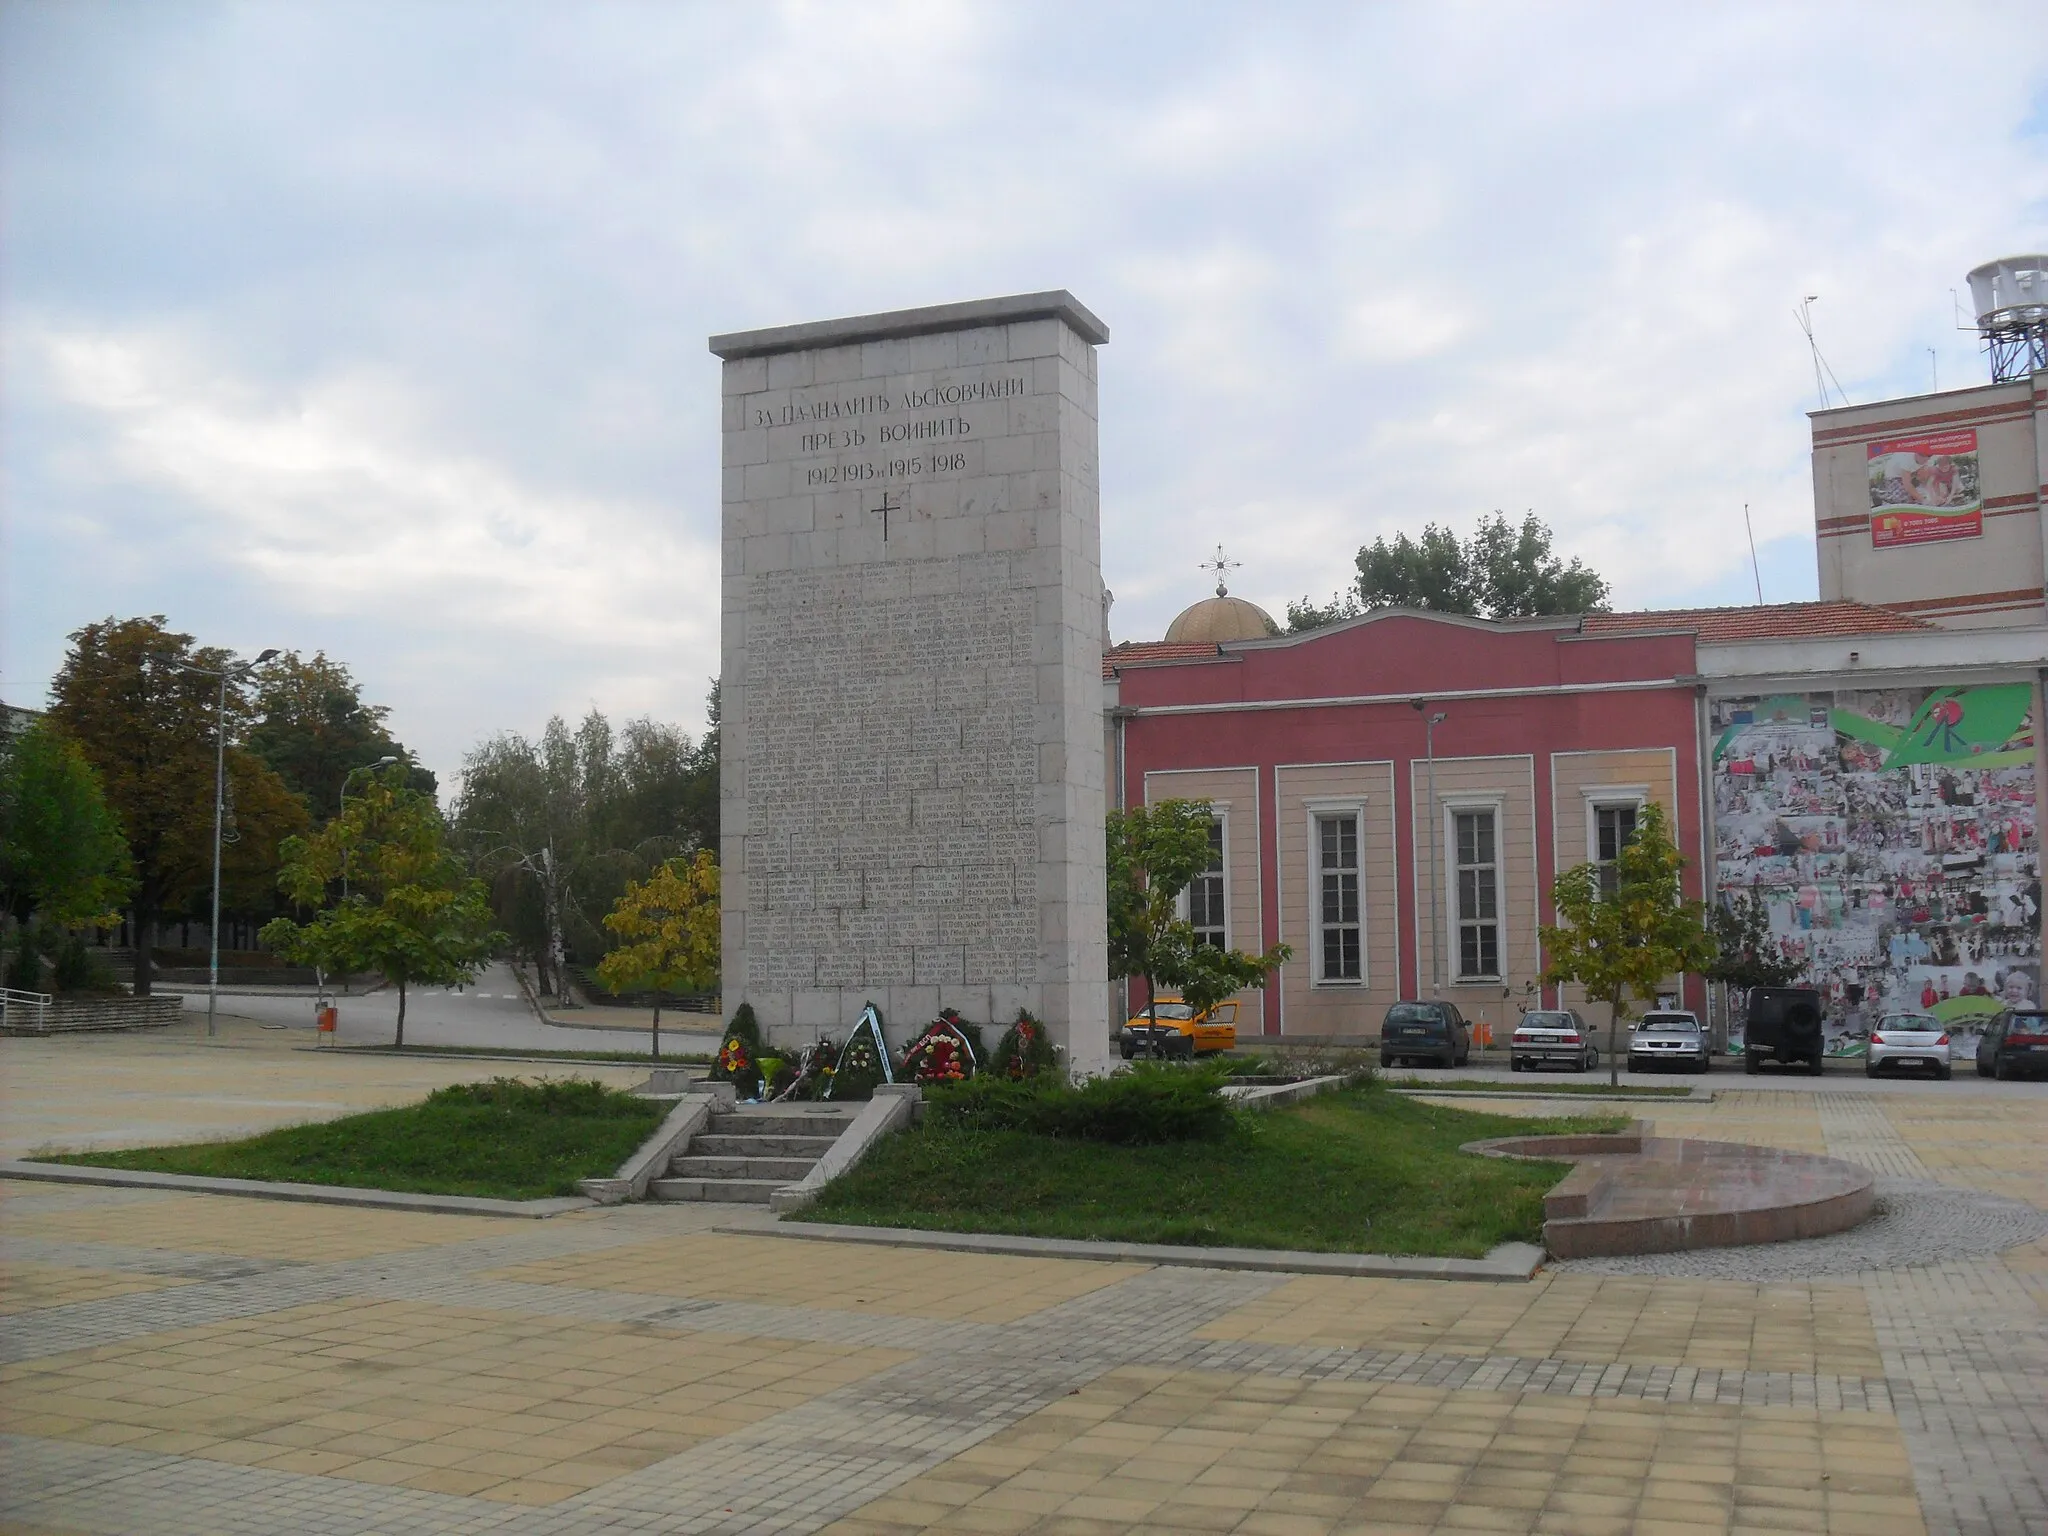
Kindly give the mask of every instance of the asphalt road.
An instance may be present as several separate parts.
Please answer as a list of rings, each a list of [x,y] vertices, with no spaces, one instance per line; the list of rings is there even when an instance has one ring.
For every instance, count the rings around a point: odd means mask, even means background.
[[[509,967],[494,963],[468,988],[409,989],[404,1037],[408,1045],[475,1046],[509,1049],[648,1051],[650,1013],[608,1009],[592,1010],[591,1028],[543,1024],[535,1017]],[[397,990],[385,987],[367,994],[336,997],[338,1041],[350,1045],[390,1044],[396,1035]],[[219,1011],[264,1023],[315,1032],[314,1000],[310,989],[296,994],[222,992]],[[718,1022],[705,1015],[667,1013],[661,1023],[662,1056],[705,1053],[717,1048]],[[207,1002],[204,989],[187,990],[187,1017],[203,1017]]]

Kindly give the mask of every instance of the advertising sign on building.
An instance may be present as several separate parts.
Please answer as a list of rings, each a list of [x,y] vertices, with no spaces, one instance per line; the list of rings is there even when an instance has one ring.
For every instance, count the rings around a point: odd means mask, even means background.
[[[1982,500],[1976,430],[1965,429],[1912,438],[1873,442],[1867,445],[1872,543],[1878,549],[1982,536]]]
[[[1827,997],[1829,1053],[1860,1056],[1872,1027],[1888,1012],[1932,1013],[1952,1035],[1955,1061],[1968,1064],[1980,1029],[2006,1007],[2034,1007],[2041,998],[2041,881],[2035,805],[2036,754],[2031,685],[2021,683],[1718,700],[1714,764],[1717,891],[1724,900],[1756,894],[1768,905],[1773,935],[1802,966],[1802,983],[1823,989]]]

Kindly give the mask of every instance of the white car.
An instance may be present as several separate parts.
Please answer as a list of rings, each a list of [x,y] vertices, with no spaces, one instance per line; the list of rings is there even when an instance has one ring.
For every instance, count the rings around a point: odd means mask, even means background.
[[[1571,1010],[1530,1011],[1523,1014],[1510,1040],[1510,1064],[1513,1071],[1527,1071],[1544,1064],[1560,1065],[1571,1071],[1587,1071],[1598,1062],[1598,1051],[1587,1028],[1577,1013]]]
[[[1865,1076],[1875,1078],[1883,1069],[1916,1066],[1931,1068],[1938,1079],[1949,1079],[1952,1071],[1949,1036],[1938,1019],[1927,1013],[1886,1013],[1870,1035],[1865,1062]]]
[[[1707,1071],[1710,1063],[1710,1045],[1696,1016],[1689,1012],[1673,1010],[1658,1010],[1647,1013],[1630,1034],[1627,1065],[1630,1071],[1669,1068],[1692,1071]]]

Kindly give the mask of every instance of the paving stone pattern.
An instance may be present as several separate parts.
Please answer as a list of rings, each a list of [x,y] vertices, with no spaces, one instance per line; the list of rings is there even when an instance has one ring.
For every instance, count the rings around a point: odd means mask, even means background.
[[[2021,1532],[2046,1529],[2048,1235],[2003,1252],[1918,1250],[1916,1264],[1837,1275],[1616,1274],[1560,1265],[1525,1285],[1297,1276],[819,1244],[776,1238],[766,1218],[737,1207],[626,1207],[533,1224],[15,1184],[0,1187],[0,1530],[91,1532],[833,1532],[865,1536],[921,1531],[1666,1531]],[[1882,1106],[1779,1093],[1785,1140],[1823,1134],[1830,1148],[1921,1191]],[[2021,1118],[1985,1125],[1959,1101],[1955,1117],[1983,1183],[2008,1188],[2042,1158]],[[1918,1119],[1906,1154],[1931,1167],[1936,1127]],[[1688,1106],[1689,1133],[1709,1134],[1714,1107]],[[1729,1105],[1729,1121],[1762,1124],[1771,1109]]]

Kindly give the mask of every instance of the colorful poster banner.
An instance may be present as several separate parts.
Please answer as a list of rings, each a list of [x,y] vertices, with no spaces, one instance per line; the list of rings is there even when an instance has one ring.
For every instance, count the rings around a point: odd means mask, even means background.
[[[1758,893],[1769,906],[1772,932],[1804,966],[1803,982],[1827,993],[1829,1053],[1860,1057],[1884,1012],[1932,1012],[1949,1030],[1956,1067],[1969,1073],[1979,1031],[2006,1006],[2036,1006],[2041,999],[2041,883],[2036,811],[2036,754],[2031,685],[2021,683],[1970,688],[1908,689],[1716,701],[1714,771],[1717,890],[1724,899]]]
[[[1976,430],[1964,429],[1914,438],[1872,442],[1867,447],[1873,547],[1883,548],[1979,537],[1982,533],[1982,499]]]

